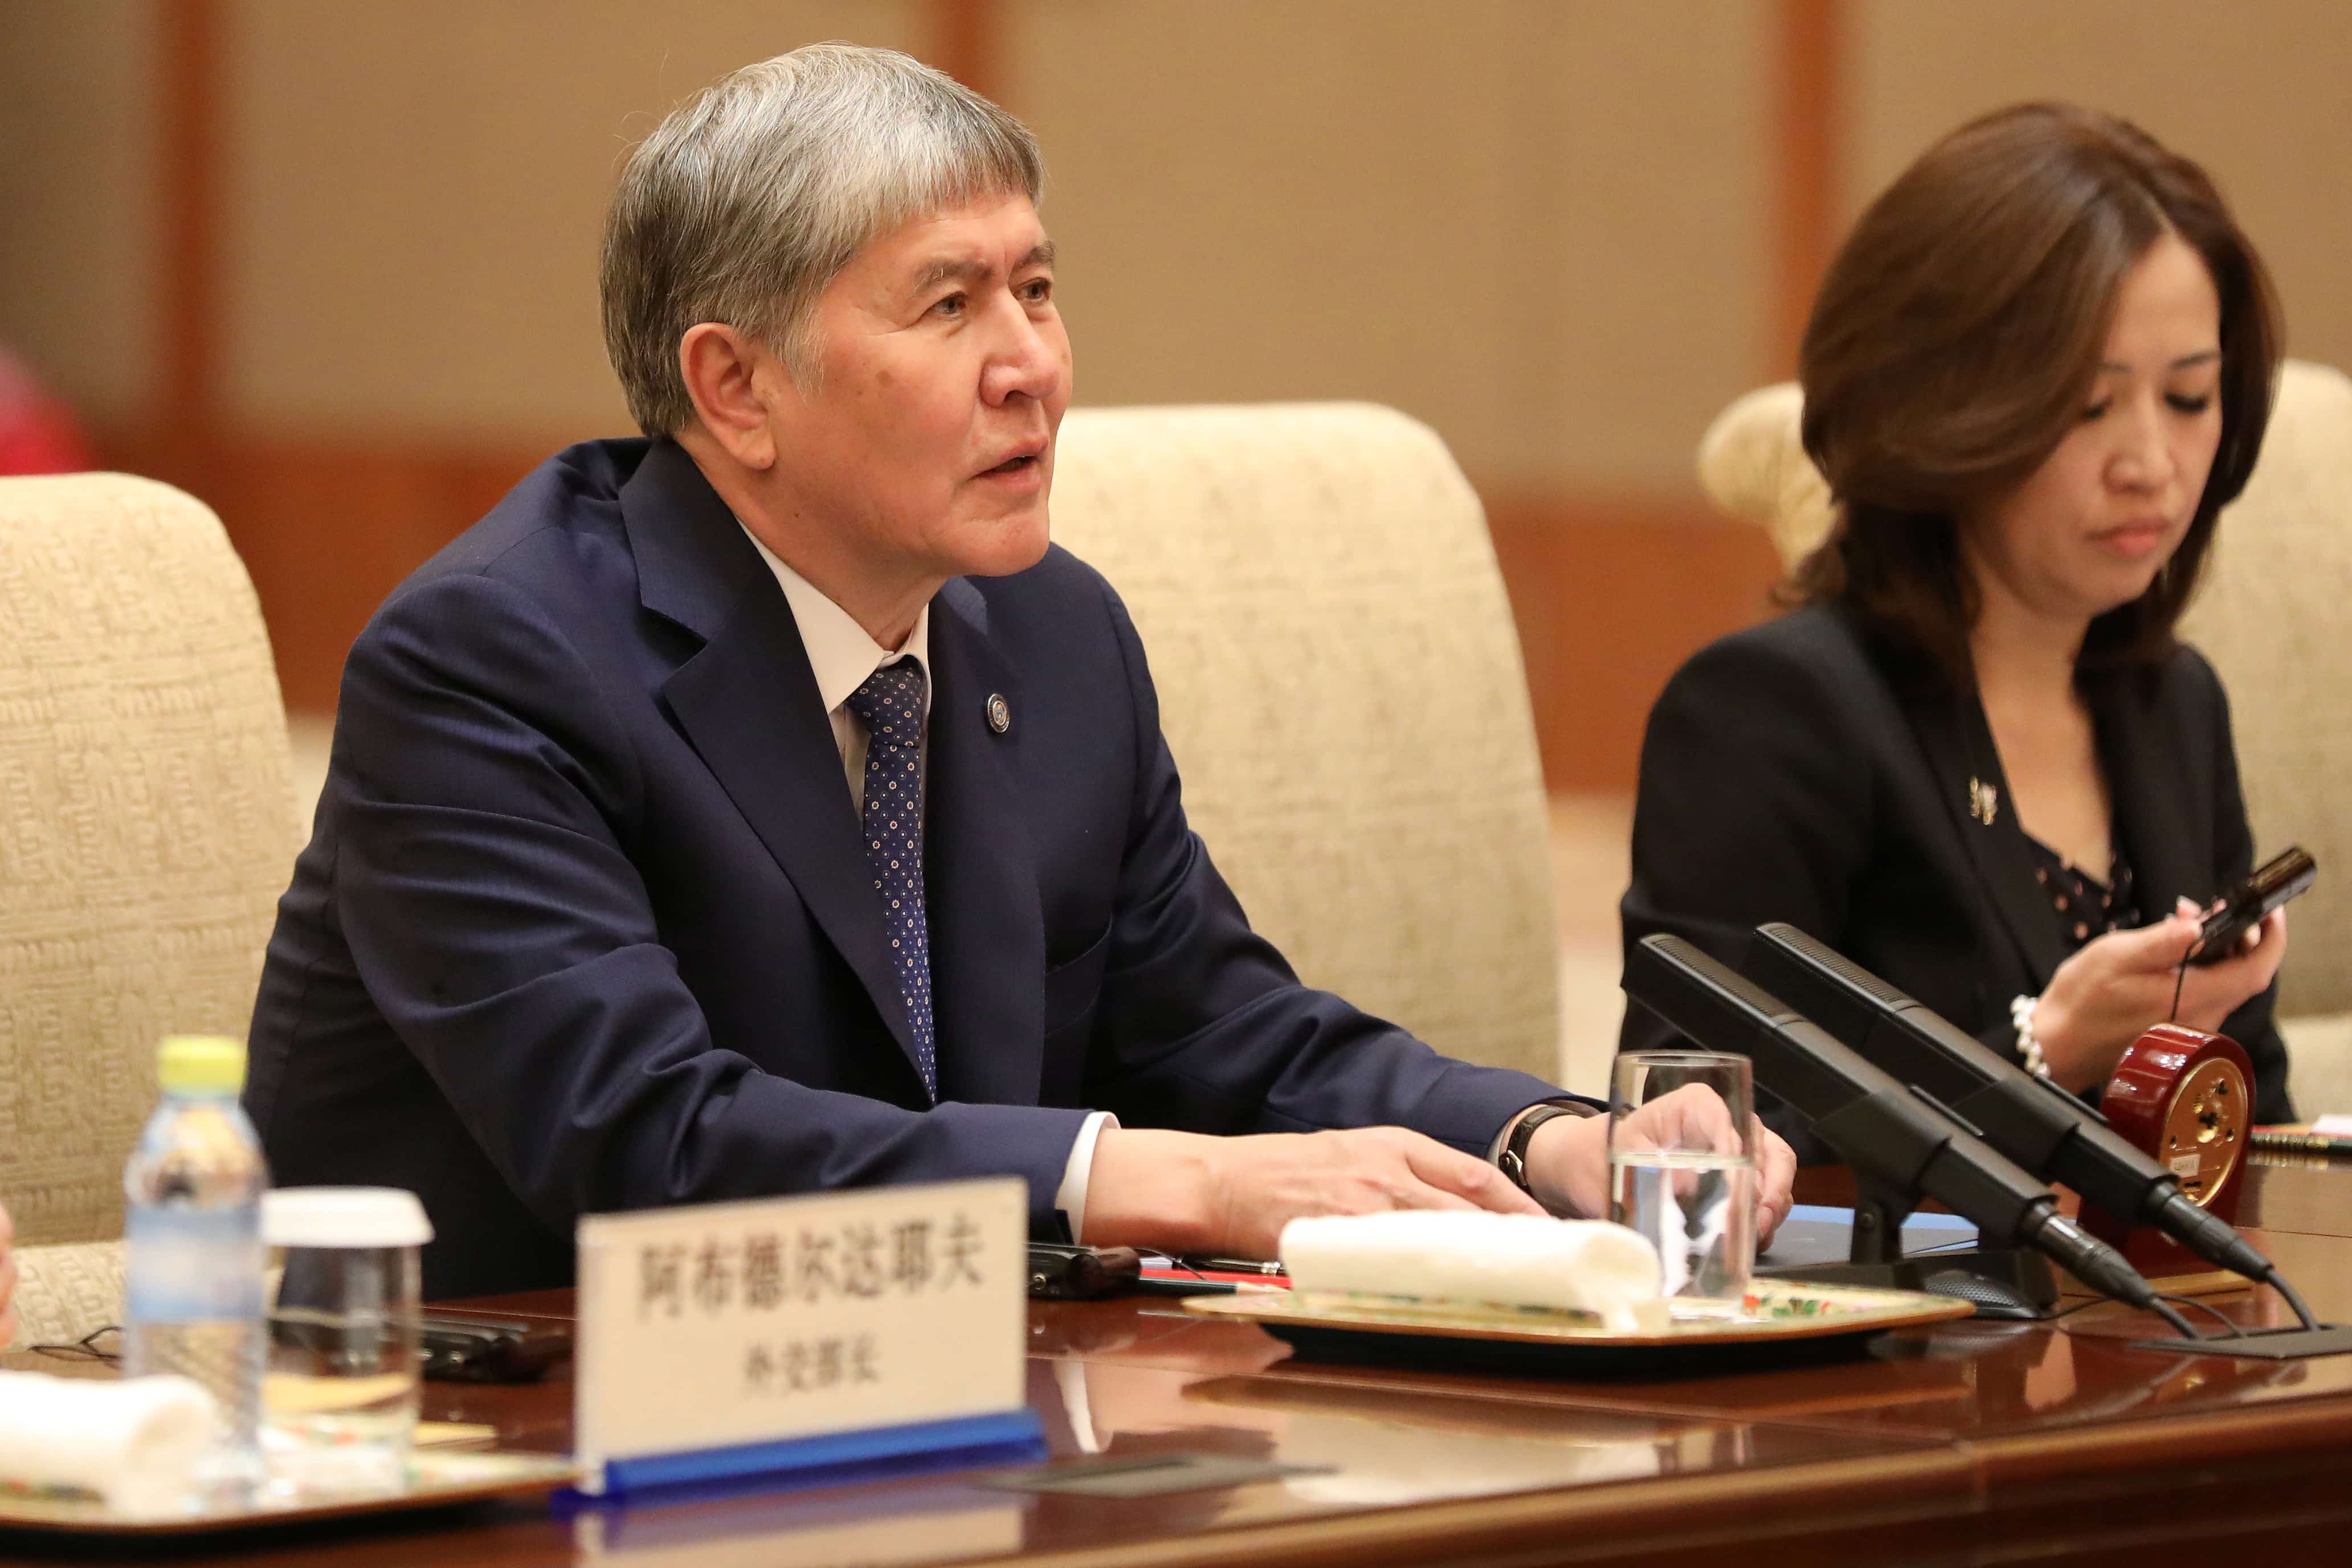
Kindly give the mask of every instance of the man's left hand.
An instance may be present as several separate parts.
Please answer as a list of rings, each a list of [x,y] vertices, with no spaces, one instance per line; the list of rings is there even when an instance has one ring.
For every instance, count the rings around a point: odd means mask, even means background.
[[[1528,1145],[1528,1171],[1533,1194],[1554,1213],[1606,1218],[1610,1209],[1607,1156],[1609,1117],[1602,1115],[1585,1118],[1554,1118],[1537,1129]],[[1638,1107],[1626,1117],[1623,1135],[1736,1152],[1739,1146],[1727,1106],[1705,1085],[1689,1085]],[[1761,1252],[1790,1209],[1795,1158],[1787,1142],[1758,1121],[1752,1129],[1758,1165],[1756,1246]]]

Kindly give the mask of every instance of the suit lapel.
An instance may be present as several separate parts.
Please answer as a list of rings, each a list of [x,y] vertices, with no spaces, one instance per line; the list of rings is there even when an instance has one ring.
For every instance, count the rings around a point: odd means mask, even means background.
[[[912,1067],[915,1056],[911,1027],[887,962],[887,937],[834,736],[810,664],[782,591],[734,518],[680,447],[657,441],[621,496],[645,606],[704,638],[704,646],[672,674],[661,690],[670,713],[794,888],[826,937],[856,973]]]
[[[1939,808],[1957,830],[1988,900],[2037,988],[2047,980],[2063,956],[2059,934],[2049,906],[2037,889],[2033,860],[1979,700],[1972,692],[1916,707],[1911,719],[1927,762]],[[1990,825],[1979,816],[1986,787],[1991,789]]]
[[[2175,897],[2185,895],[2202,905],[2220,890],[2212,882],[2210,845],[2198,825],[2193,803],[2181,786],[2182,768],[2168,746],[2159,722],[2138,685],[2138,672],[2124,671],[2105,676],[2087,688],[2101,760],[2112,795],[2118,847],[2133,868],[2142,921],[2154,921],[2169,913]]]
[[[1042,1089],[1045,940],[1034,853],[1019,808],[1012,764],[1024,735],[1024,705],[1018,682],[989,638],[986,602],[969,581],[951,580],[933,601],[929,637],[934,695],[928,727],[926,796],[926,886],[940,1098],[976,1102],[1036,1104]],[[999,735],[988,721],[990,696],[1004,698],[1013,727]]]

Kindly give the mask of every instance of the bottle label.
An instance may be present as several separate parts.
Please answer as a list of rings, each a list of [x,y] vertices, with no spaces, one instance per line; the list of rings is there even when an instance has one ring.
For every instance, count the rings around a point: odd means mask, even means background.
[[[260,1237],[257,1209],[208,1210],[133,1206],[126,1216],[126,1312],[131,1320],[152,1322],[184,1322],[260,1317],[267,1252]]]

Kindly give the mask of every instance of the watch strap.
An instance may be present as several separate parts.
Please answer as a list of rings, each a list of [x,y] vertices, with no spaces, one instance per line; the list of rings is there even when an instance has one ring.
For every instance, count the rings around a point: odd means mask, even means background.
[[[1549,1121],[1562,1117],[1587,1118],[1601,1114],[1601,1107],[1581,1100],[1542,1101],[1520,1112],[1506,1134],[1495,1163],[1509,1181],[1533,1195],[1527,1170],[1526,1154],[1536,1130]]]

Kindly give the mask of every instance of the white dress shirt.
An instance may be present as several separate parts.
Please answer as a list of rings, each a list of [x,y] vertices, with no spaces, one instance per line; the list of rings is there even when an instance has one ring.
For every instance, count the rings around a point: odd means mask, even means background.
[[[896,652],[880,647],[847,612],[805,580],[747,529],[746,533],[779,582],[797,625],[841,756],[852,805],[862,812],[864,776],[868,741],[865,725],[847,706],[848,700],[876,670],[907,659],[916,663],[925,676],[922,732],[919,744],[927,766],[928,721],[932,686],[928,659],[929,604],[925,604],[903,646]],[[1088,1116],[1072,1147],[1055,1200],[1074,1239],[1081,1240],[1088,1181],[1095,1145],[1104,1124],[1117,1124],[1109,1113],[1097,1111]]]

